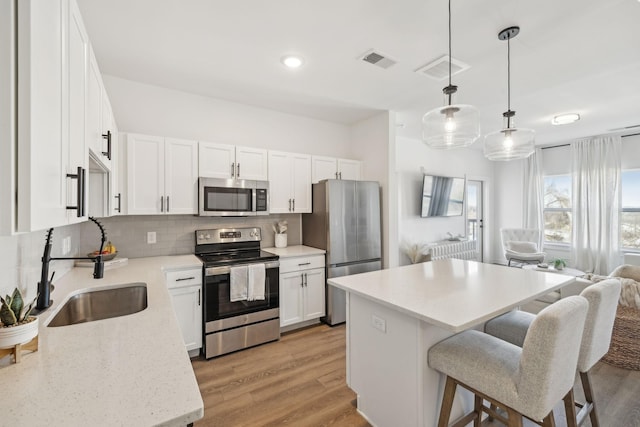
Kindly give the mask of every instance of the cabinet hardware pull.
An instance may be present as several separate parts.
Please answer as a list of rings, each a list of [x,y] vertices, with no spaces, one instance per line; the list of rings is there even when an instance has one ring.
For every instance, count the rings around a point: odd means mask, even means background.
[[[231,164],[231,172],[233,178],[235,175],[235,162]]]
[[[164,212],[164,196],[161,196],[161,212]]]
[[[196,278],[192,276],[192,277],[179,278],[174,281],[181,281],[192,280]]]
[[[342,176],[340,171],[338,174],[339,175],[339,179],[342,179]]]
[[[112,141],[110,129],[108,130],[106,134],[102,134],[102,138],[107,140],[107,150],[105,153],[103,150],[102,155],[107,156],[108,160],[111,160],[111,139]]]
[[[167,201],[166,205],[167,203],[167,208],[166,212],[169,213],[170,211],[170,209],[169,196],[166,196]]]
[[[299,263],[298,266],[310,265],[311,263],[309,262],[305,262],[307,263]]]
[[[115,196],[114,196],[118,201],[117,208],[115,210],[119,213],[121,213],[121,193],[119,193]]]
[[[76,174],[72,174],[68,173],[66,175],[67,178],[76,179],[77,181],[77,191],[76,200],[77,202],[75,206],[71,206],[67,205],[66,208],[68,210],[77,210],[77,217],[82,217],[84,212],[84,182],[85,178],[84,169],[80,166],[78,166]]]
[[[237,163],[236,170],[236,177],[239,178],[240,176],[240,165],[241,164]]]
[[[198,293],[198,306],[202,305],[201,304],[201,291],[199,288]]]
[[[338,179],[338,172],[335,172],[335,178]]]
[[[85,216],[86,212],[86,190],[85,192],[86,186],[86,169],[84,168],[80,168],[81,174],[81,188],[79,192],[80,193],[82,202],[80,206],[81,210],[79,217],[81,217]]]
[[[292,199],[290,199],[288,200],[289,204],[289,211],[291,211],[291,209]]]
[[[292,211],[295,212],[295,197],[293,200],[293,207]]]
[[[304,278],[305,286],[309,285],[308,284],[308,282],[307,273],[304,273]]]
[[[301,282],[300,286],[303,287],[304,287],[304,274],[301,274]]]

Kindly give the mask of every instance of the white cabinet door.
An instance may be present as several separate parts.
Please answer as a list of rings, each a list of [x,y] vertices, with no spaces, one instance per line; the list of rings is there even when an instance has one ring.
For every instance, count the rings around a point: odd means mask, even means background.
[[[120,215],[124,213],[123,204],[123,195],[122,186],[123,180],[121,163],[122,153],[121,155],[120,137],[115,119],[112,114],[111,135],[111,147],[112,165],[110,175],[110,187],[111,197],[109,205],[110,205],[110,215]]]
[[[269,168],[270,213],[311,213],[311,159],[310,155],[273,151],[269,151]]]
[[[173,307],[180,327],[187,351],[198,349],[202,347],[202,328],[201,285],[186,287],[169,289],[172,299]]]
[[[338,179],[337,170],[337,161],[335,158],[319,156],[312,156],[312,183],[317,183],[322,180],[327,179]]]
[[[98,158],[102,161],[102,139],[102,81],[95,57],[90,48],[89,61],[87,71],[87,110],[86,121],[87,125],[86,134],[86,142],[88,147],[94,154]]]
[[[159,214],[164,212],[164,143],[163,138],[136,134],[127,134],[127,212],[132,215],[151,214]]]
[[[17,1],[17,93],[17,165],[18,204],[17,209],[18,231],[33,231],[67,224],[67,197],[66,159],[68,135],[63,132],[63,120],[68,117],[62,106],[68,102],[68,93],[65,93],[67,64],[63,60],[64,45],[63,30],[63,6],[60,0],[38,1]],[[77,184],[74,180],[73,184],[74,192]]]
[[[282,327],[301,322],[304,320],[303,313],[303,304],[302,300],[303,292],[303,277],[301,272],[292,272],[280,275],[280,326]]]
[[[267,150],[248,147],[236,146],[236,179],[253,180],[259,180],[264,181],[268,180],[268,157]]]
[[[66,164],[66,174],[77,174],[77,167],[87,168],[88,162],[88,151],[86,147],[86,124],[85,119],[86,105],[86,89],[89,46],[89,40],[83,25],[81,16],[75,1],[69,2],[68,29],[67,33],[68,41],[67,45],[68,83],[68,142],[67,147],[68,151],[65,156],[68,160]],[[66,186],[67,199],[70,205],[77,205],[77,180],[68,180]],[[78,217],[77,210],[67,210],[67,223],[76,223],[87,220],[87,213]],[[88,196],[86,188],[84,198]],[[88,213],[89,206],[85,206]]]
[[[291,182],[293,190],[292,195],[293,202],[292,211],[296,213],[312,213],[311,180],[311,156],[302,154],[291,154],[291,173],[292,175]]]
[[[197,214],[198,171],[198,146],[197,142],[193,141],[170,139],[168,137],[165,141],[165,191],[164,212],[168,214]]]
[[[269,172],[269,194],[270,201],[269,213],[290,213],[292,208],[291,177],[291,161],[289,153],[269,151],[269,164],[268,168]]]
[[[361,180],[361,163],[360,161],[344,159],[338,159],[337,163],[338,177],[339,179],[348,180]]]
[[[304,299],[304,320],[316,319],[325,315],[325,272],[324,267],[320,269],[313,269],[304,272],[305,276]]]
[[[205,177],[229,179],[235,177],[235,145],[222,144],[207,142],[198,142],[199,157],[198,164],[199,176]]]

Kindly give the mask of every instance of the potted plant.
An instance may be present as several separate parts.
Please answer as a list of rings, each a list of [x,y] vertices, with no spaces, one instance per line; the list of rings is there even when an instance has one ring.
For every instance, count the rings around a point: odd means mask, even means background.
[[[287,246],[287,236],[286,231],[287,233],[288,224],[286,220],[282,220],[273,225],[272,227],[275,233],[275,247],[279,248],[283,248]]]
[[[555,259],[553,263],[555,269],[558,270],[563,270],[564,267],[566,267],[566,261],[562,259]]]
[[[11,296],[8,295],[4,298],[0,297],[1,304],[0,309],[0,349],[7,349],[12,348],[19,344],[25,344],[31,341],[38,333],[38,318],[34,316],[30,316],[31,311],[36,301],[37,297],[29,304],[25,306],[22,296],[18,288],[16,288]]]

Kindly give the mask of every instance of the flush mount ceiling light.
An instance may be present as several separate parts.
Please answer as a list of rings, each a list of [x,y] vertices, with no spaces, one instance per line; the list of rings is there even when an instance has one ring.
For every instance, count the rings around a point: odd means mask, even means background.
[[[498,35],[499,40],[507,40],[507,88],[508,100],[507,111],[503,113],[504,123],[504,128],[486,135],[484,143],[484,152],[486,159],[498,161],[504,161],[527,158],[534,152],[535,133],[532,129],[516,128],[514,121],[515,112],[510,109],[510,40],[518,35],[520,28],[516,26],[503,29]]]
[[[480,136],[479,114],[477,109],[470,105],[452,104],[453,95],[457,92],[457,86],[451,84],[451,61],[449,61],[449,84],[443,90],[445,101],[445,106],[436,108],[426,113],[422,119],[422,139],[429,147],[443,149],[466,147],[474,143]],[[449,56],[451,59],[451,0],[448,1],[448,41]]]
[[[282,56],[281,61],[286,67],[294,69],[299,68],[303,63],[304,62],[302,58],[298,56],[291,55],[287,55],[283,57]]]
[[[568,114],[563,114],[552,117],[554,118],[550,121],[554,125],[561,125],[573,123],[579,120],[580,120],[580,115],[576,113],[566,113]]]

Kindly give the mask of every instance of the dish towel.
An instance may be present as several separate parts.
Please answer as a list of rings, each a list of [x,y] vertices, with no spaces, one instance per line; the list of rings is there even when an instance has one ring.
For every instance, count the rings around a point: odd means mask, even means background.
[[[240,266],[236,267],[230,267],[230,302],[242,301],[247,300],[248,278],[248,270],[247,266]]]
[[[265,264],[252,264],[248,266],[248,285],[247,300],[250,301],[261,300],[265,300]]]

